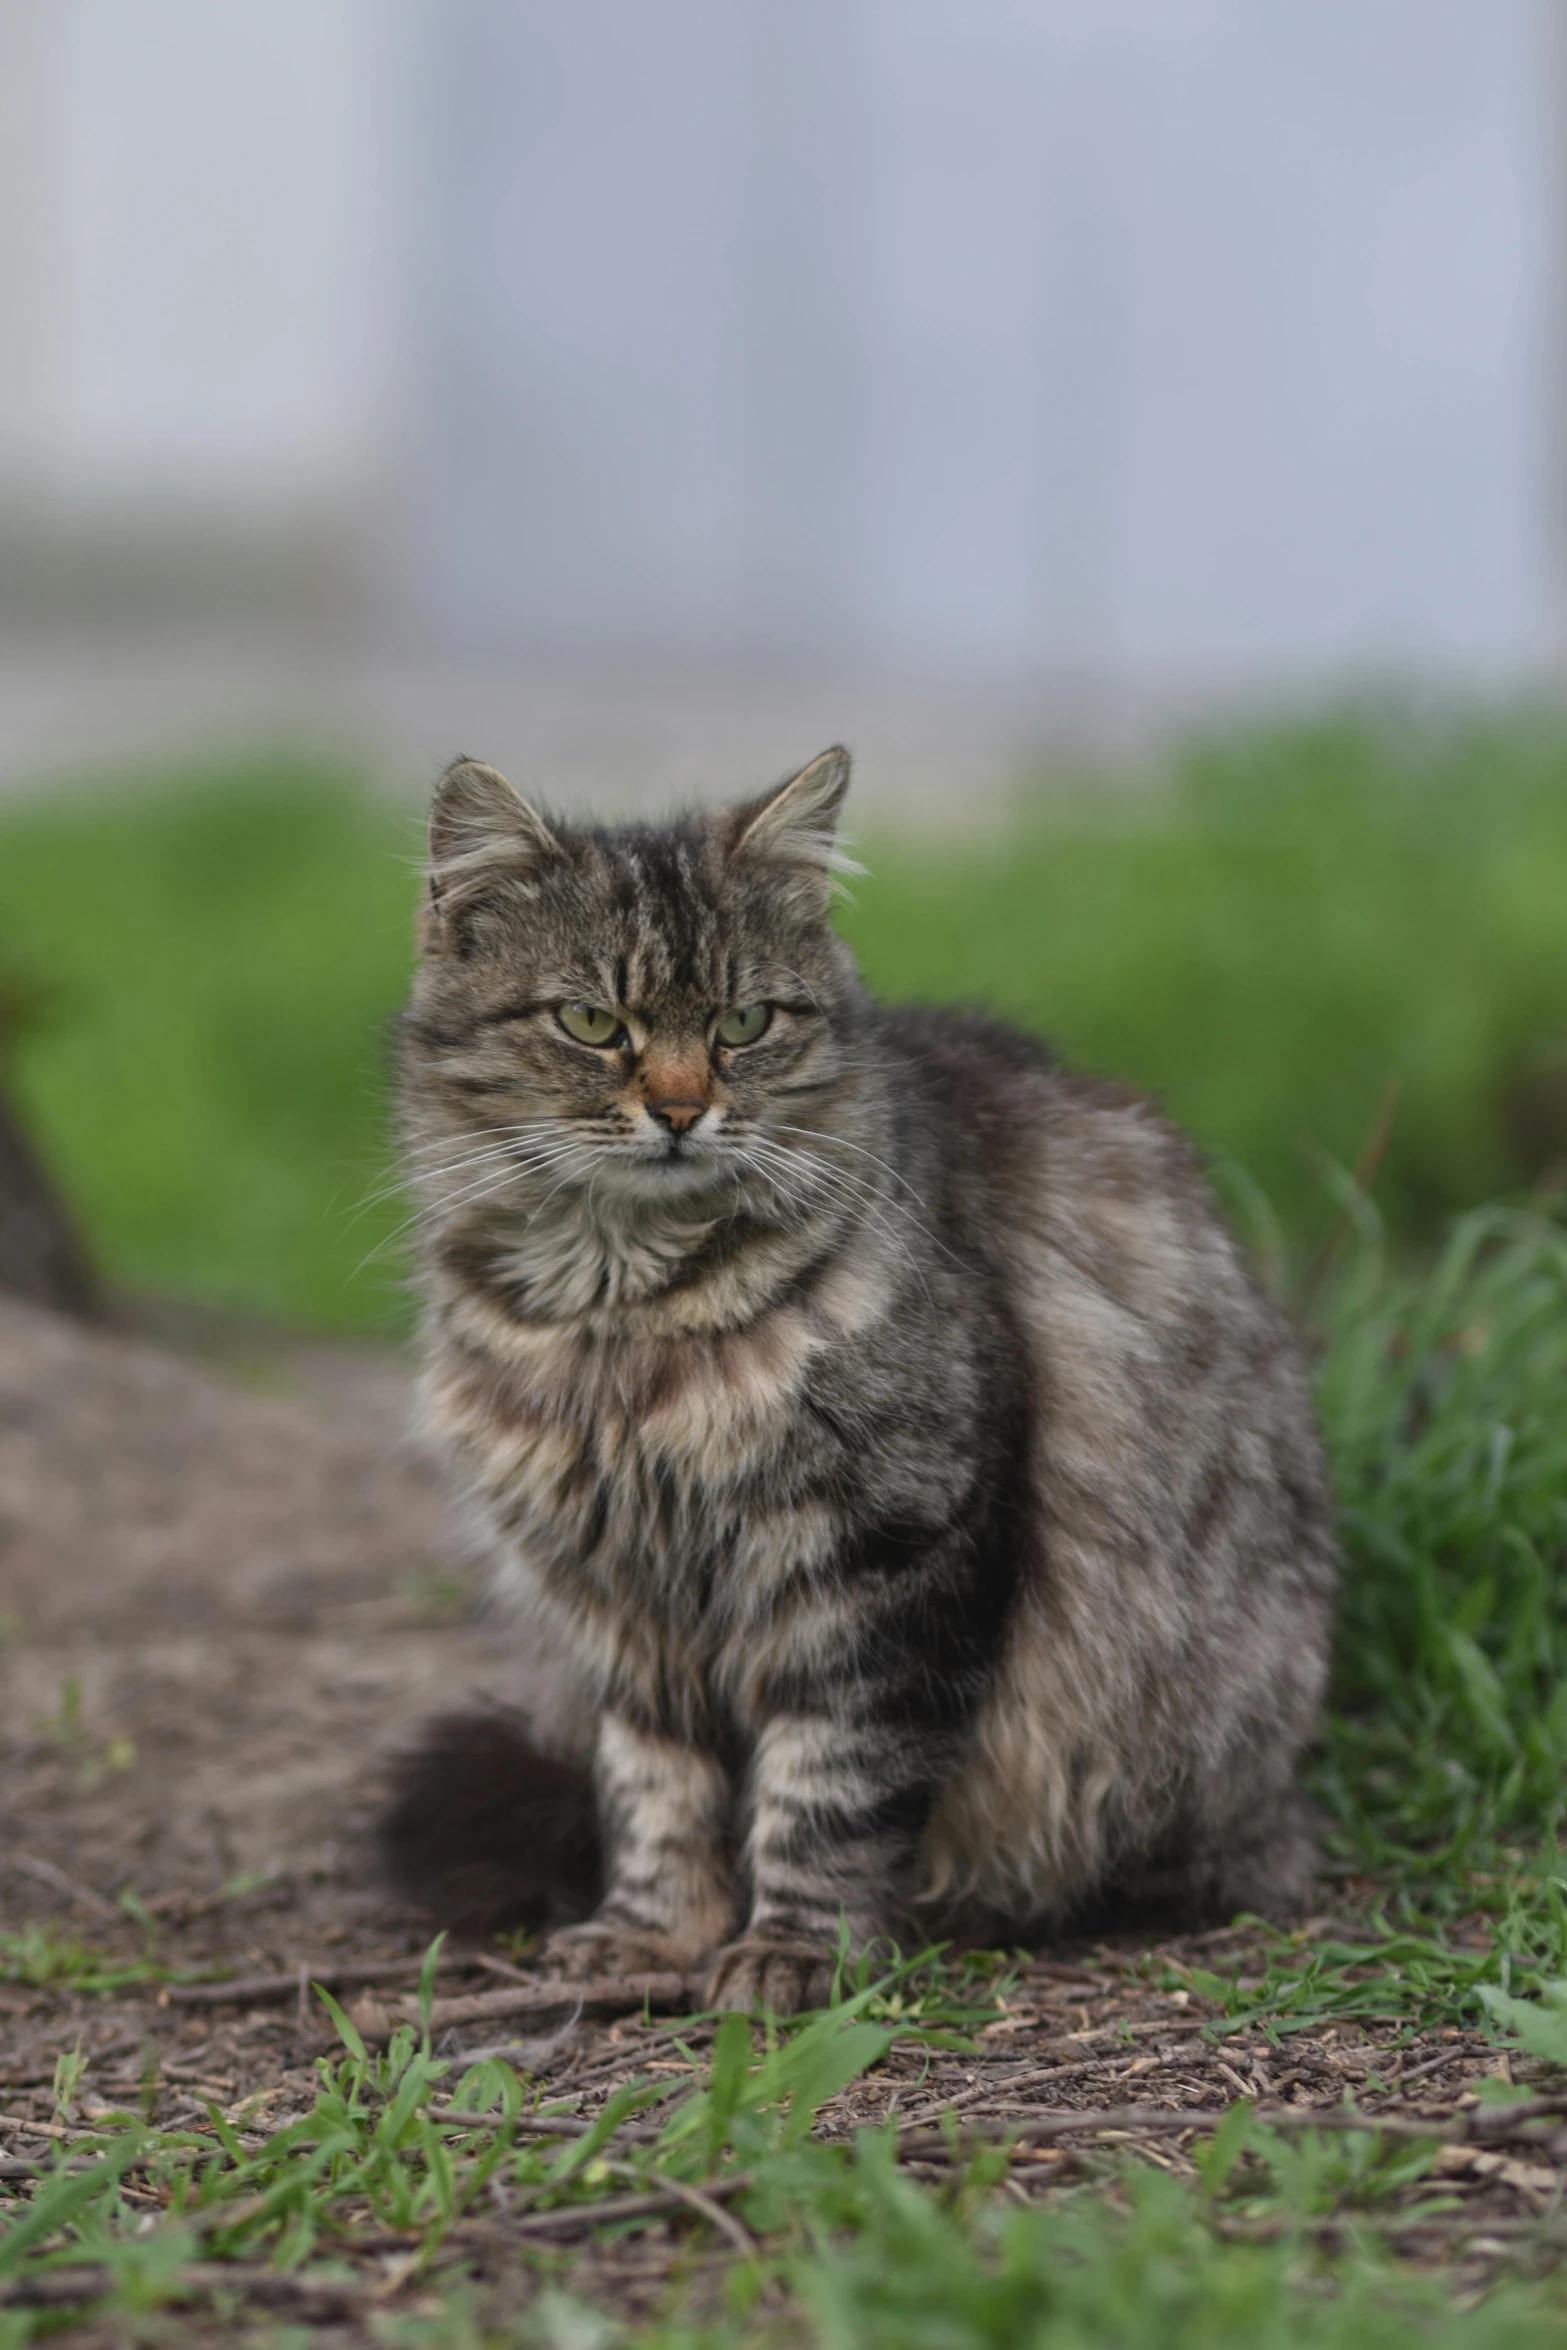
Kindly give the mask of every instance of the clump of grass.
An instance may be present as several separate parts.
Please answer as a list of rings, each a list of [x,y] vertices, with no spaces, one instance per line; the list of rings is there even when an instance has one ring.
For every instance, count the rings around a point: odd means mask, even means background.
[[[1366,1869],[1445,1884],[1458,1899],[1476,1870],[1493,1871],[1511,1847],[1536,1852],[1556,1834],[1567,1780],[1567,1232],[1542,1218],[1484,1209],[1462,1219],[1432,1270],[1418,1278],[1387,1277],[1369,1249],[1339,1295],[1317,1390],[1340,1502],[1345,1558],[1334,1680],[1330,1764],[1321,1781],[1348,1849]]]
[[[1405,2025],[1410,2033],[1456,2025],[1514,2030],[1516,2001],[1507,1987],[1546,1991],[1567,1965],[1567,1911],[1552,1855],[1546,1867],[1522,1866],[1487,1899],[1487,1888],[1453,1886],[1468,1914],[1461,1935],[1403,1894],[1396,1923],[1389,1919],[1386,1895],[1361,1930],[1278,1932],[1266,1939],[1256,1972],[1225,1974],[1159,1957],[1151,1969],[1165,1987],[1186,1987],[1217,2010],[1214,2036],[1262,2025],[1273,2042],[1331,2024]]]
[[[940,1969],[920,1960],[871,1980],[829,2010],[767,2034],[758,2049],[747,2018],[725,2017],[695,2087],[669,2110],[669,2080],[633,2078],[619,2087],[589,2124],[561,2138],[526,2136],[516,2126],[533,2104],[526,2082],[503,2059],[489,2058],[461,2072],[432,2052],[428,2028],[439,1944],[427,1956],[421,1983],[422,2031],[402,2025],[378,2055],[326,1991],[318,1993],[339,2035],[341,2054],[319,2061],[312,2107],[285,2127],[249,2137],[243,2112],[230,2119],[209,2103],[206,2125],[158,2132],[124,2112],[83,2131],[56,2169],[44,2172],[19,2220],[0,2239],[0,2279],[92,2267],[82,2298],[122,2286],[131,2268],[143,2293],[160,2278],[165,2298],[183,2297],[182,2270],[197,2257],[301,2270],[313,2259],[379,2246],[387,2230],[405,2240],[421,2266],[431,2264],[468,2213],[497,2203],[512,2217],[583,2206],[588,2219],[607,2194],[674,2181],[709,2180],[797,2155],[819,2110],[890,2049],[897,2027],[866,2016],[919,1977],[946,2024],[975,2009],[971,1993],[943,2000]],[[652,2138],[619,2143],[624,2127],[657,2102],[667,2113]]]
[[[1539,2293],[1504,2289],[1478,2310],[1456,2311],[1434,2285],[1368,2261],[1334,2275],[1315,2255],[1312,2221],[1367,2210],[1418,2172],[1406,2148],[1283,2141],[1258,2132],[1242,2175],[1211,2164],[1204,2193],[1147,2168],[1122,2175],[1119,2193],[1082,2195],[1051,2209],[1019,2210],[995,2199],[934,2199],[897,2170],[885,2142],[866,2141],[823,2202],[819,2239],[788,2270],[822,2350],[1083,2350],[1086,2345],[1157,2344],[1163,2350],[1409,2350],[1420,2343],[1458,2350],[1541,2350],[1558,2338],[1562,2315]],[[734,2336],[663,2336],[667,2345],[723,2344]],[[1233,2166],[1243,2144],[1233,2139],[1221,2152]]]
[[[0,1982],[38,1990],[112,1996],[136,1986],[162,1982],[170,1971],[153,1955],[121,1959],[99,1952],[67,1933],[40,1924],[27,1924],[15,1930],[0,1932]]]

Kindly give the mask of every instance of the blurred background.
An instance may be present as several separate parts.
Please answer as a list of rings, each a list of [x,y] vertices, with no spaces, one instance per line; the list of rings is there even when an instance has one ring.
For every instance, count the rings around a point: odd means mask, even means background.
[[[874,868],[849,927],[885,987],[988,999],[1164,1096],[1198,1133],[1281,1281],[1316,1263],[1358,1165],[1401,1247],[1420,1248],[1474,1198],[1552,1189],[1567,1157],[1567,724],[1567,0],[631,0],[0,0],[0,1009],[12,1090],[113,1282],[351,1329],[401,1326],[395,1201],[364,1205],[385,1162],[380,1033],[402,987],[418,799],[455,750],[487,756],[547,800],[613,809],[756,788],[841,737],[858,753],[857,826]]]

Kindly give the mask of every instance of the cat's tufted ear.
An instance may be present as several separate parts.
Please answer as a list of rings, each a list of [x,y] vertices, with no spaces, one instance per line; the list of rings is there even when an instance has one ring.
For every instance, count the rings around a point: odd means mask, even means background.
[[[550,827],[497,770],[472,759],[459,758],[448,767],[438,784],[428,823],[428,911],[423,938],[428,951],[450,944],[461,934],[462,918],[501,882],[525,882],[563,851]]]
[[[765,863],[775,868],[811,912],[826,914],[833,875],[861,870],[838,845],[837,824],[850,779],[851,764],[848,750],[835,745],[764,797],[733,812],[731,853],[736,862]]]

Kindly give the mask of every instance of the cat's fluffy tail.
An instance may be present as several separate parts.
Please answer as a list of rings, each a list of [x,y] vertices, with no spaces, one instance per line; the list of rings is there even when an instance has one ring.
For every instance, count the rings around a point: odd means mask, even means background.
[[[592,1784],[587,1768],[551,1757],[537,1747],[520,1718],[497,1707],[436,1716],[390,1770],[390,1797],[378,1826],[381,1870],[395,1892],[455,1931],[477,1935],[516,1925],[552,1927],[586,1916],[597,1903],[601,1876],[600,1842]]]

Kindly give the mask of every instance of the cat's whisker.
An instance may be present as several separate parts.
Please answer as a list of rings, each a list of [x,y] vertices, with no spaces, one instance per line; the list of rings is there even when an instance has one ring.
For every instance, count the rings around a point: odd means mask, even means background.
[[[923,1209],[927,1208],[923,1197],[892,1162],[847,1137],[830,1130],[808,1129],[778,1121],[769,1121],[775,1132],[802,1137],[808,1141],[850,1150],[867,1159],[889,1178],[898,1188],[905,1191]]]
[[[835,1166],[805,1151],[780,1145],[763,1133],[754,1138],[753,1147],[762,1151],[777,1163],[797,1173],[804,1179],[821,1186],[833,1186],[884,1203],[902,1215],[908,1212],[891,1189],[876,1184],[857,1170]]]
[[[572,1179],[573,1173],[581,1174],[580,1168],[570,1170],[555,1183],[524,1220],[523,1229],[529,1230],[553,1199],[560,1193]],[[588,1201],[591,1206],[592,1185],[597,1169],[588,1184]]]
[[[537,1163],[541,1150],[547,1147],[535,1144],[523,1149],[514,1144],[491,1147],[443,1162],[431,1162],[409,1171],[409,1182],[427,1186],[435,1185],[479,1167],[508,1164],[522,1171]]]
[[[368,1197],[366,1204],[373,1204],[399,1190],[406,1191],[412,1182],[433,1183],[485,1164],[508,1160],[521,1164],[514,1144],[494,1146],[442,1160],[429,1160],[421,1165],[407,1168],[396,1181],[389,1181]]]
[[[848,1170],[832,1168],[799,1153],[782,1153],[782,1160],[814,1189],[841,1203],[850,1213],[858,1213],[875,1224],[907,1254],[907,1245],[888,1220],[892,1215],[903,1216],[916,1232],[923,1230],[896,1199]]]
[[[498,1125],[463,1129],[460,1133],[437,1138],[427,1142],[405,1145],[401,1154],[404,1159],[416,1158],[441,1152],[457,1145],[499,1138],[510,1139],[533,1133],[559,1131],[563,1122],[557,1117],[542,1117],[533,1119],[509,1121]]]
[[[930,1213],[922,1194],[887,1160],[842,1136],[774,1122],[774,1131],[804,1136],[809,1140],[835,1144],[856,1151],[884,1171],[898,1188],[925,1214]],[[955,1263],[962,1262],[920,1218],[910,1216],[910,1221],[916,1231]],[[852,1171],[844,1169],[845,1176]]]
[[[455,1193],[440,1193],[434,1204],[438,1212],[445,1214],[477,1197],[497,1196],[522,1178],[537,1173],[549,1173],[565,1159],[576,1156],[576,1144],[563,1144],[552,1150],[541,1150],[526,1161],[516,1160],[498,1169],[489,1169],[477,1184]]]
[[[397,1244],[424,1219],[428,1211],[422,1206],[416,1208],[377,1243],[360,1261],[355,1270],[356,1276]],[[441,1203],[448,1208],[464,1204],[474,1204],[488,1197],[499,1196],[511,1187],[513,1177],[508,1170],[498,1177],[489,1177],[454,1200]]]
[[[432,1180],[490,1160],[511,1156],[521,1165],[539,1146],[538,1138],[577,1139],[562,1133],[560,1119],[543,1118],[480,1129],[405,1147],[401,1155],[405,1170],[411,1165],[420,1178]],[[372,1199],[382,1197],[406,1184],[406,1174],[396,1183],[389,1183]],[[484,1147],[476,1150],[470,1146],[481,1141]]]
[[[781,965],[777,967],[781,974],[795,983],[820,1016],[826,1017],[826,1009],[816,988],[808,977],[793,967]]]
[[[492,1198],[502,1197],[514,1187],[518,1170],[506,1169],[497,1174],[489,1173],[478,1183],[439,1202],[440,1211],[446,1215],[462,1207],[473,1208]],[[361,1271],[394,1245],[419,1223],[428,1211],[420,1206],[382,1239],[361,1262]],[[573,1146],[531,1163],[526,1172],[549,1173],[565,1159],[576,1155]]]
[[[810,1159],[803,1153],[786,1151],[758,1136],[752,1146],[834,1200],[845,1214],[868,1223],[908,1265],[928,1299],[931,1292],[915,1257],[906,1240],[879,1211],[883,1206],[893,1213],[906,1213],[898,1203],[850,1171],[827,1167]],[[774,1174],[768,1177],[788,1200]],[[762,1161],[753,1161],[760,1171],[767,1172]],[[791,1203],[802,1208],[803,1200]]]
[[[489,1161],[512,1157],[520,1165],[527,1163],[516,1158],[514,1146],[506,1145],[468,1154],[443,1163],[431,1163],[404,1171],[380,1184],[361,1198],[346,1213],[350,1224],[390,1198],[407,1195],[415,1183],[433,1183],[465,1172]]]

